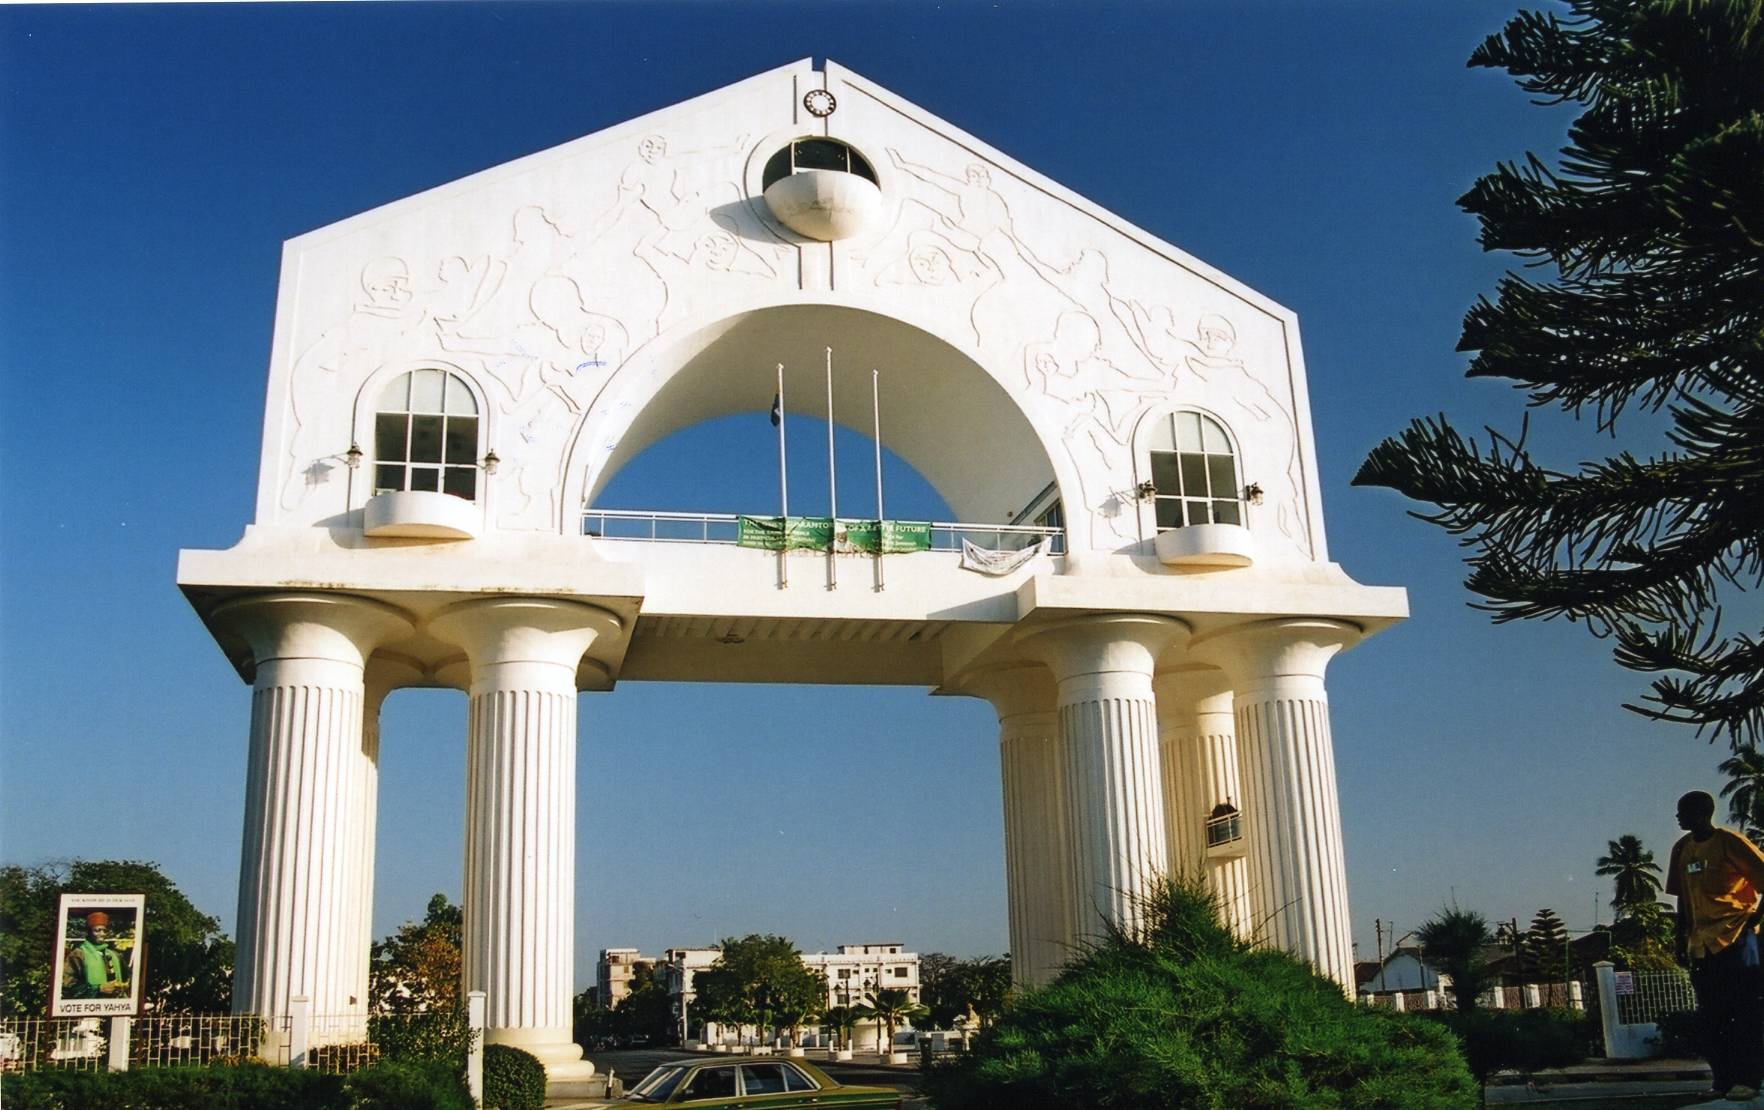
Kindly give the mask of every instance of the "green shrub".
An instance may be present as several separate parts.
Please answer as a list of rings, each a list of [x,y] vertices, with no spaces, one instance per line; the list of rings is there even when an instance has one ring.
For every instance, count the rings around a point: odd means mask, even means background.
[[[10,1110],[280,1110],[291,1106],[309,1110],[349,1110],[352,1104],[342,1077],[310,1070],[253,1064],[240,1066],[143,1068],[122,1072],[79,1072],[49,1068],[0,1078],[0,1101]]]
[[[535,1056],[511,1046],[492,1044],[486,1046],[483,1055],[483,1097],[485,1106],[503,1110],[542,1110],[546,1092],[546,1078],[543,1066]]]
[[[1477,1089],[1449,1032],[1417,1017],[1363,1009],[1346,1000],[1340,987],[1283,952],[1247,949],[1219,924],[1213,898],[1200,884],[1172,881],[1159,883],[1143,908],[1148,925],[1141,936],[1113,935],[1074,962],[1054,983],[1016,998],[966,1055],[931,1070],[925,1084],[934,1106],[947,1110],[1008,1106],[1016,1110],[1053,1110],[1077,1106],[1107,1110],[1321,1106],[1434,1110],[1476,1106]]]
[[[469,1026],[463,1011],[443,1010],[409,1014],[373,1016],[369,1022],[369,1038],[378,1047],[380,1059],[409,1062],[434,1060],[457,1064],[462,1073],[476,1035]]]
[[[1684,1011],[1656,1016],[1657,1035],[1654,1039],[1662,1056],[1677,1058],[1694,1058],[1702,1055],[1699,1043],[1696,1012],[1692,1011]]]
[[[348,1076],[345,1086],[355,1110],[474,1110],[461,1067],[457,1068],[450,1062],[435,1060],[383,1060]]]
[[[1586,1058],[1593,1026],[1585,1014],[1567,1009],[1500,1011],[1481,1009],[1468,1012],[1439,1012],[1426,1015],[1450,1028],[1458,1037],[1472,1074],[1483,1084],[1496,1072],[1509,1069],[1528,1073],[1542,1069],[1569,1066]]]

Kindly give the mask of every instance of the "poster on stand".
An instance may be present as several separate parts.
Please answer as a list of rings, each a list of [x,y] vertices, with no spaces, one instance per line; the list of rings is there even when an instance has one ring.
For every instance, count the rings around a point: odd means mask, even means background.
[[[62,894],[59,900],[50,1012],[51,1017],[135,1016],[139,1011],[142,981],[145,968],[144,922],[145,894]]]

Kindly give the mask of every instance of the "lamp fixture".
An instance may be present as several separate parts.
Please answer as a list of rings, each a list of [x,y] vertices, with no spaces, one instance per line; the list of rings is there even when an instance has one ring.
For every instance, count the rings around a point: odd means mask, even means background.
[[[1135,493],[1138,500],[1149,500],[1156,496],[1157,490],[1154,482],[1148,479],[1138,484],[1135,488]]]
[[[352,471],[358,469],[363,457],[363,453],[357,442],[352,441],[344,457],[347,467]]]
[[[1251,483],[1244,488],[1244,495],[1247,501],[1253,505],[1262,505],[1264,501],[1264,492],[1261,486],[1256,483]]]
[[[482,468],[486,474],[495,474],[500,461],[493,448],[491,448],[484,457],[481,463]]]

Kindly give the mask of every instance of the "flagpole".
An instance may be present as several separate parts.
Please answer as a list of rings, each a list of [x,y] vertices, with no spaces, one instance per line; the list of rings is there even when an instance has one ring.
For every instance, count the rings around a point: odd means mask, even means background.
[[[883,498],[882,451],[880,435],[879,400],[879,380],[878,371],[872,368],[872,381],[873,436],[875,457],[876,509],[878,522],[875,567],[876,587],[879,591],[885,588],[883,557],[885,546],[885,516]]]
[[[828,553],[828,589],[837,589],[837,562],[836,558],[837,510],[833,394],[832,367],[832,347],[826,347],[827,432],[829,475],[830,516],[831,520]]]
[[[777,364],[777,410],[778,444],[780,464],[781,528],[781,543],[779,551],[779,588],[786,588],[788,584],[788,542],[789,526],[786,447],[784,409],[784,381],[783,366],[781,362]]]

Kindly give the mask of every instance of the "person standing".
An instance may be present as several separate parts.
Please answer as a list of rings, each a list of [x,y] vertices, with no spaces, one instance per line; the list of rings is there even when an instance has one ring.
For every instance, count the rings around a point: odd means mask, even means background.
[[[1677,823],[1687,832],[1673,847],[1664,890],[1677,897],[1676,940],[1680,962],[1687,962],[1696,996],[1699,1042],[1712,1071],[1714,1096],[1743,1101],[1755,1097],[1764,1078],[1764,975],[1756,926],[1760,890],[1764,888],[1764,854],[1744,836],[1730,829],[1714,826],[1715,800],[1708,792],[1697,791],[1683,795],[1677,803]]]
[[[128,975],[122,954],[111,944],[109,934],[110,915],[101,910],[93,910],[84,917],[85,935],[80,943],[69,948],[64,967],[62,997],[78,999],[108,997],[129,992]]]

